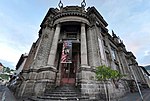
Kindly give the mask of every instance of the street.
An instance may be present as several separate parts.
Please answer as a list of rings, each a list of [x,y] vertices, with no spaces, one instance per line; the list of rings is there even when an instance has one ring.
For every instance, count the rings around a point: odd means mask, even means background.
[[[19,101],[17,100],[16,99],[13,94],[6,86],[2,85],[0,85],[0,101]]]
[[[140,96],[139,92],[134,92],[136,93],[129,93],[124,97],[120,100],[118,101],[142,101],[142,100]],[[144,99],[143,101],[150,101],[150,88],[142,90],[142,94]]]
[[[5,86],[4,85],[0,85],[0,101],[23,101],[21,100],[17,100],[14,96],[12,92]],[[137,92],[133,93],[129,93],[124,97],[118,100],[119,101],[142,101],[140,96],[141,95]],[[144,89],[143,91],[142,89],[142,93],[144,100],[143,101],[150,101],[150,89]]]

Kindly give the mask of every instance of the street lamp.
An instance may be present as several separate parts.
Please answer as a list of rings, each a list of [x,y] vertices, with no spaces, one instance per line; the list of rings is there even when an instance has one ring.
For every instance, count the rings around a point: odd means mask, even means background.
[[[144,101],[142,93],[138,84],[137,79],[133,70],[131,67],[132,65],[136,65],[134,64],[128,64],[130,69],[131,69],[131,71],[135,80],[139,93],[141,97],[142,101]]]

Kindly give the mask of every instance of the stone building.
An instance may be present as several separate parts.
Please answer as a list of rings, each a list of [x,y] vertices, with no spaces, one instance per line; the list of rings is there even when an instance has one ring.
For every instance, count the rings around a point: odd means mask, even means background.
[[[20,85],[22,80],[24,79],[20,77],[22,76],[20,75],[24,67],[24,65],[28,56],[28,54],[24,53],[26,54],[22,54],[16,66],[16,70],[14,71],[10,77],[9,84],[8,85],[10,86],[8,86],[11,90],[15,92],[16,89],[18,85]]]
[[[27,59],[22,70],[21,74],[24,78],[24,80],[21,84],[17,89],[17,96],[21,97],[38,96],[44,96],[45,92],[51,91],[58,87],[68,84],[73,86],[80,91],[81,95],[85,95],[89,97],[89,99],[98,99],[99,93],[103,94],[103,85],[95,79],[95,67],[103,65],[109,66],[114,69],[122,73],[128,75],[124,79],[119,82],[119,88],[115,88],[113,83],[108,83],[109,87],[109,91],[112,98],[113,98],[115,93],[115,97],[119,97],[123,96],[127,92],[129,92],[130,86],[130,82],[135,81],[132,74],[131,69],[132,68],[136,76],[139,83],[145,84],[145,80],[143,75],[136,61],[136,57],[132,53],[127,51],[124,44],[116,34],[112,30],[112,35],[109,34],[107,28],[108,24],[101,15],[96,9],[95,7],[89,7],[85,10],[85,5],[83,2],[81,6],[69,6],[63,7],[63,3],[59,3],[60,8],[50,8],[40,26],[41,28],[39,31],[39,36],[36,42],[32,46]]]

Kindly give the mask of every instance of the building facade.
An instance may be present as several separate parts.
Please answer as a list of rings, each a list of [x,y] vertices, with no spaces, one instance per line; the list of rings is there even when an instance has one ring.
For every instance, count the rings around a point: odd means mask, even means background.
[[[126,50],[125,46],[118,36],[112,31],[112,35],[109,34],[107,28],[108,24],[101,15],[96,9],[95,7],[88,7],[86,10],[83,4],[82,6],[65,6],[67,7],[60,6],[60,8],[50,8],[40,26],[41,28],[39,32],[39,37],[35,43],[34,42],[32,46],[25,63],[21,74],[24,78],[24,80],[17,89],[17,96],[21,97],[32,96],[38,96],[43,95],[45,91],[49,91],[57,86],[61,86],[66,84],[73,85],[79,88],[82,95],[88,95],[92,99],[96,99],[98,94],[102,92],[103,86],[100,82],[96,80],[95,75],[95,68],[98,66],[105,65],[117,70],[123,74],[128,75],[124,79],[120,81],[119,85],[119,89],[114,87],[114,83],[108,83],[109,87],[109,91],[112,97],[115,92],[117,98],[118,97],[123,96],[127,92],[128,92],[130,88],[128,82],[134,81],[133,75],[130,68],[132,68],[136,75],[137,79],[141,84],[145,84],[145,79],[139,67],[138,69],[138,64],[134,55]]]

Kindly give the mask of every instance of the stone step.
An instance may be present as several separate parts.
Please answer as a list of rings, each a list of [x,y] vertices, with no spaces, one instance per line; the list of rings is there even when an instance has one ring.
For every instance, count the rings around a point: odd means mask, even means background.
[[[73,90],[54,90],[56,91],[45,92],[45,96],[47,94],[76,94],[80,92]]]
[[[63,93],[59,94],[59,93],[56,94],[54,93],[50,94],[45,94],[45,96],[49,96],[62,97],[74,97],[78,96],[78,94],[74,94],[66,93],[68,94]]]
[[[56,91],[54,92],[44,93],[47,94],[65,94],[63,93],[68,94],[74,94],[78,93],[74,91],[70,92],[59,92],[61,91],[57,92]]]
[[[75,91],[77,89],[68,89],[62,88],[64,89],[60,88],[62,89],[56,89],[53,91]]]
[[[77,90],[73,90],[69,89],[71,90],[61,89],[63,90],[60,89],[58,90],[53,91],[53,92],[57,91],[58,92],[68,92],[75,91]]]
[[[88,99],[89,99],[89,98],[85,96],[84,98],[84,96],[80,97],[56,97],[52,96],[54,97],[50,96],[39,96],[36,98],[41,99],[43,99],[47,100],[45,99],[50,100],[77,100],[75,101],[81,100],[83,100],[86,99],[84,100]]]
[[[86,96],[78,97],[56,97],[44,96],[40,96],[36,97],[34,96],[30,98],[29,98],[23,101],[94,101],[92,100],[88,100],[90,99]]]
[[[46,91],[44,95],[45,96],[40,96],[29,98],[31,101],[90,101],[88,96],[81,96],[81,94],[76,87],[69,85],[62,85],[64,86],[57,87],[52,91]]]
[[[35,98],[31,98],[27,100],[23,100],[26,101],[92,101],[94,100],[84,99],[74,99],[76,100],[70,99],[64,99],[58,100],[54,99],[56,100],[52,99],[43,99]]]

